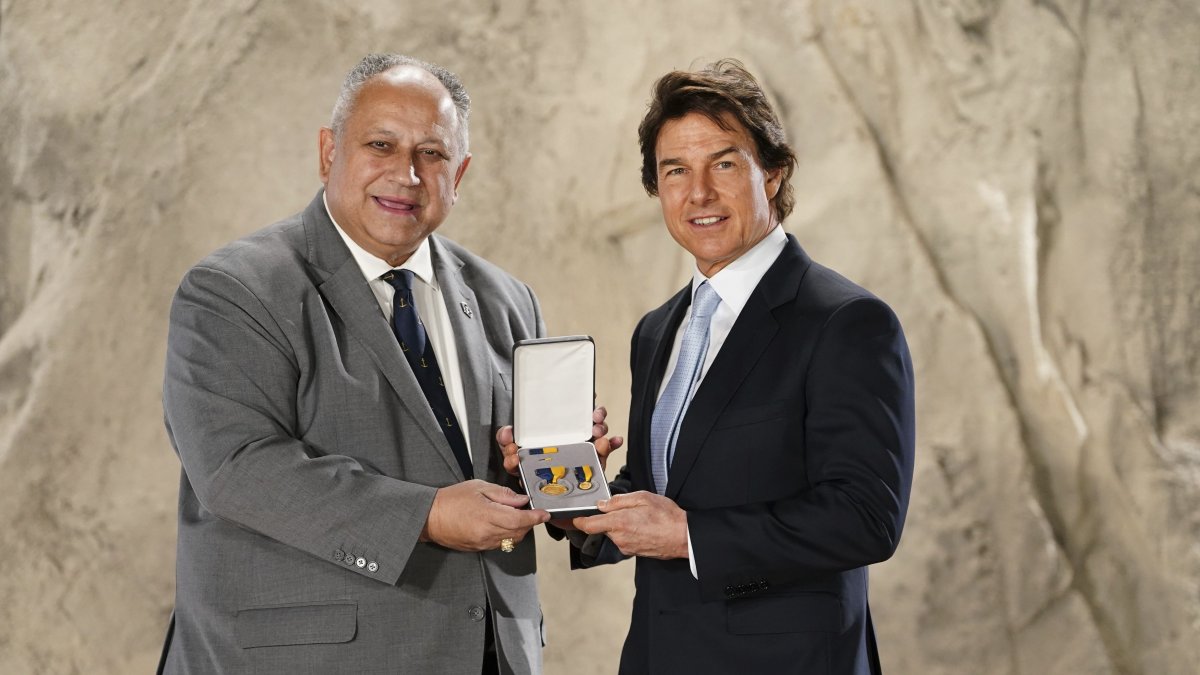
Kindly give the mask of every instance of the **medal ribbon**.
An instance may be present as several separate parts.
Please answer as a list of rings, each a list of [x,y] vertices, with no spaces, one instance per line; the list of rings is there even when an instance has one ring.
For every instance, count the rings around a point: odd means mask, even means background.
[[[535,469],[535,475],[540,478],[550,483],[557,483],[559,479],[565,476],[567,472],[566,466],[557,466],[555,467]]]
[[[574,473],[578,482],[582,483],[591,481],[593,474],[593,468],[589,465],[579,467],[575,467]]]

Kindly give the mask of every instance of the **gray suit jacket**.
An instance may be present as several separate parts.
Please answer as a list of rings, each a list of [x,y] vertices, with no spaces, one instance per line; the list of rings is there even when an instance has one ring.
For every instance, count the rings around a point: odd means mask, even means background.
[[[179,508],[176,604],[173,629],[164,648],[163,670],[168,673],[398,673],[478,673],[484,656],[484,606],[492,608],[502,673],[541,672],[541,612],[536,593],[534,538],[526,538],[513,553],[460,553],[417,540],[437,488],[464,480],[460,468],[354,259],[335,230],[319,194],[303,212],[216,251],[186,274],[172,304],[164,389],[165,424],[182,465]],[[472,447],[475,476],[513,485],[501,466],[493,431],[511,420],[511,350],[515,341],[544,333],[537,300],[528,287],[454,243],[434,235],[431,240],[434,267],[455,330],[468,412],[464,426]]]

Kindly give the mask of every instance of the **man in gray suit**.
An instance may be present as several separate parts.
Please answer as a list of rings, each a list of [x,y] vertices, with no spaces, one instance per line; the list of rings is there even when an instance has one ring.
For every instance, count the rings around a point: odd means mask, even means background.
[[[457,77],[442,68],[399,55],[368,55],[346,78],[329,127],[320,131],[320,176],[325,187],[304,211],[212,253],[185,275],[171,309],[164,401],[167,430],[181,462],[176,605],[159,672],[172,673],[494,673],[540,673],[542,637],[531,528],[549,519],[544,511],[522,509],[528,498],[513,491],[516,481],[504,473],[491,437],[511,419],[511,350],[515,341],[544,334],[538,302],[528,287],[434,231],[449,213],[470,160],[467,150],[468,97]],[[605,433],[602,409],[596,412],[597,436]]]

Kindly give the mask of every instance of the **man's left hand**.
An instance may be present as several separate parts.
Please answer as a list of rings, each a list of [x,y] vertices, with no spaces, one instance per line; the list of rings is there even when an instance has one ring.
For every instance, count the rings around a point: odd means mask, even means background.
[[[576,518],[573,522],[576,528],[588,534],[606,534],[623,554],[663,559],[688,558],[686,512],[667,497],[644,491],[631,493],[615,495],[612,499],[599,501],[598,507],[602,513],[595,516]]]

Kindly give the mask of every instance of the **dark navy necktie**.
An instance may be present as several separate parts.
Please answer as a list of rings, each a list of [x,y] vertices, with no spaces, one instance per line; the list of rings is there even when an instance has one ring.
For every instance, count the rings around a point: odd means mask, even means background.
[[[461,427],[453,411],[439,366],[414,302],[412,290],[413,271],[399,268],[380,277],[394,288],[392,327],[402,350],[466,478],[473,478],[471,461]]]

